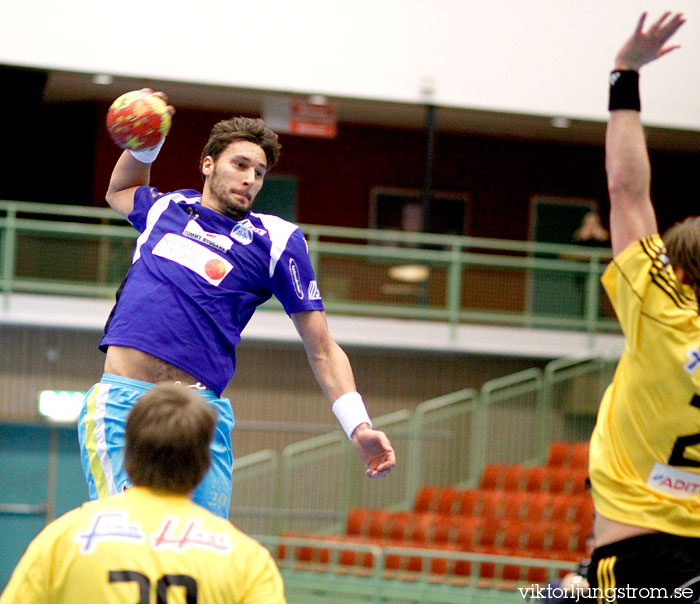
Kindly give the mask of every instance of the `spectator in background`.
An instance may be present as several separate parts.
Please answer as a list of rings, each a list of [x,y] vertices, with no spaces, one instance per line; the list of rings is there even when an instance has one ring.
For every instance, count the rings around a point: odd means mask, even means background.
[[[282,580],[279,571],[267,550],[224,520],[192,502],[190,496],[210,467],[210,446],[217,423],[216,411],[194,390],[178,384],[159,384],[145,393],[130,411],[126,424],[124,464],[134,486],[120,494],[87,503],[52,522],[34,539],[21,559],[0,599],[0,604],[70,604],[89,601],[107,603],[156,602],[152,594],[158,594],[157,602],[174,602],[174,591],[178,601],[201,604],[285,604]]]
[[[609,233],[602,224],[601,217],[596,209],[585,214],[579,227],[572,236],[572,243],[579,245],[584,245],[598,247],[610,247],[610,237]]]

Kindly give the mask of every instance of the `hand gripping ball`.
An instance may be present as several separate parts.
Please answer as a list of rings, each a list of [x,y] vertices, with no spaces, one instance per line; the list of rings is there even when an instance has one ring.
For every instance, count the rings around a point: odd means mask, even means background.
[[[121,148],[137,151],[150,149],[158,145],[162,138],[168,134],[171,123],[171,117],[166,104],[160,97],[141,91],[133,91],[124,94],[116,99],[108,110],[106,121],[107,129],[113,141]]]

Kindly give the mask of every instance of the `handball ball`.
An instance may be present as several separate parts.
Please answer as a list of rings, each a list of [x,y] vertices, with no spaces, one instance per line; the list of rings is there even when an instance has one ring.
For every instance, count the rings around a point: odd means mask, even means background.
[[[124,94],[116,99],[108,110],[106,121],[107,129],[113,141],[121,148],[137,151],[150,149],[158,145],[162,138],[168,134],[171,123],[171,117],[166,104],[160,97],[141,91],[133,91]]]

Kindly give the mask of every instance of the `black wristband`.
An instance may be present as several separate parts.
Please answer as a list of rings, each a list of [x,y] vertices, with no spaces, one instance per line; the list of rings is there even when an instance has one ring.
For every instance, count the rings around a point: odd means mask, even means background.
[[[639,92],[639,72],[631,70],[613,70],[610,75],[609,105],[607,109],[611,110],[626,109],[640,111],[641,107]]]

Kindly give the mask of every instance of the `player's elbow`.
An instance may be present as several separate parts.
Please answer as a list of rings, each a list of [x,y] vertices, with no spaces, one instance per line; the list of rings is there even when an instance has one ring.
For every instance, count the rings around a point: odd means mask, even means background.
[[[648,198],[650,184],[647,178],[631,178],[608,171],[607,183],[609,196],[611,203],[628,201],[633,202],[638,201],[640,202]]]

